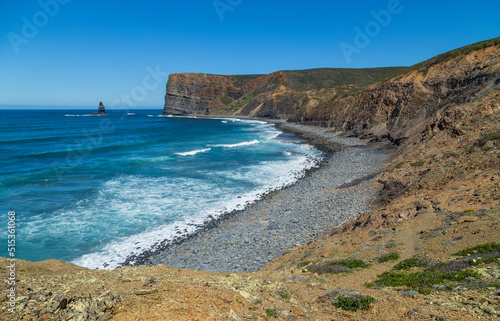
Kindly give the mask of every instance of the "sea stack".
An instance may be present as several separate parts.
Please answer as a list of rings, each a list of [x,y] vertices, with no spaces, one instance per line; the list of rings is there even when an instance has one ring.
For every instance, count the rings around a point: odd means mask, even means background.
[[[99,103],[98,111],[93,113],[93,115],[107,115],[105,109],[105,108],[102,102]]]

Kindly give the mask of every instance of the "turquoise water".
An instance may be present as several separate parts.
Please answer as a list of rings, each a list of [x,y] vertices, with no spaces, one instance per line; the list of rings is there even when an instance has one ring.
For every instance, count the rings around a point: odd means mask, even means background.
[[[302,170],[313,165],[313,159],[320,154],[308,145],[298,144],[294,138],[275,129],[273,125],[257,121],[230,119],[208,119],[161,117],[161,110],[110,111],[108,116],[91,116],[90,110],[0,110],[0,193],[2,208],[6,222],[8,210],[17,212],[16,258],[36,261],[54,258],[92,268],[113,268],[119,266],[130,255],[149,250],[159,241],[170,240],[181,234],[193,232],[210,218],[235,209],[241,209],[264,192],[292,183]],[[0,231],[1,239],[6,240],[7,228]],[[3,246],[0,256],[8,256],[7,247]]]

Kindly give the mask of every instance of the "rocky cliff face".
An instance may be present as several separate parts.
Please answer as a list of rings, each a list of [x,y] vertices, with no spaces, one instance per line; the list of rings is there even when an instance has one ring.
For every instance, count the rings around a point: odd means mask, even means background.
[[[249,82],[241,87],[237,87],[232,84],[236,81],[228,76],[215,75],[195,73],[191,74],[171,74],[168,78],[163,115],[173,114],[175,115],[196,114],[227,114],[228,112],[224,110],[225,105],[241,98],[256,89],[263,86],[267,83],[278,84],[283,83],[286,79],[283,73],[278,72],[259,77]]]
[[[407,138],[413,133],[422,129],[426,122],[438,113],[443,113],[451,106],[457,105],[481,99],[494,89],[500,87],[500,46],[493,46],[488,48],[455,58],[445,62],[414,70],[394,78],[384,83],[379,83],[361,92],[356,96],[330,102],[321,107],[330,112],[329,125],[338,129],[353,132],[359,135],[370,136],[386,136],[398,143]],[[318,117],[312,119],[318,121],[325,120]]]
[[[208,114],[213,110],[223,106],[219,98],[226,94],[235,95],[236,91],[232,84],[231,80],[223,76],[202,74],[171,74],[168,79],[163,115],[173,114],[177,115],[190,114]]]
[[[500,86],[500,38],[454,50],[412,67],[394,77],[389,77],[366,88],[368,77],[375,83],[374,73],[379,77],[384,73],[371,69],[372,75],[365,74],[361,79],[358,71],[341,70],[341,81],[334,80],[335,87],[295,92],[293,84],[306,79],[310,83],[318,79],[307,79],[307,74],[301,73],[300,77],[293,78],[294,72],[277,72],[259,77],[240,87],[236,87],[231,76],[225,76],[198,74],[174,74],[169,77],[165,99],[164,114],[178,114],[237,115],[285,119],[294,122],[302,122],[331,127],[359,136],[376,139],[387,138],[398,144],[414,133],[426,126],[426,122],[438,113],[443,113],[451,106],[479,99]],[[317,78],[325,70],[319,69],[309,74]],[[383,70],[387,75],[390,70]],[[329,83],[323,80],[323,84]],[[304,87],[302,82],[300,88]]]

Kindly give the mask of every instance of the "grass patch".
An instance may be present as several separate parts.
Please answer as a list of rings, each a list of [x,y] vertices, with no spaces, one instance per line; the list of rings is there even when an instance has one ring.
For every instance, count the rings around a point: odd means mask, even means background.
[[[418,71],[421,72],[425,74],[429,71],[429,67],[425,68]]]
[[[394,253],[387,254],[380,257],[378,261],[379,263],[383,263],[391,261],[397,261],[400,257],[398,253],[394,252]]]
[[[436,56],[426,61],[417,64],[407,69],[405,72],[408,72],[412,70],[418,69],[422,71],[436,64],[442,63],[463,55],[467,55],[475,51],[500,44],[500,37],[476,43],[466,46],[450,51],[444,53]]]
[[[323,263],[315,264],[305,269],[310,272],[321,274],[334,274],[352,271],[356,269],[361,269],[368,268],[372,264],[367,264],[362,260],[342,260],[338,261],[332,261]]]
[[[433,285],[454,282],[465,282],[470,280],[470,278],[478,279],[480,277],[477,272],[468,269],[454,272],[442,271],[439,272],[434,266],[421,272],[410,273],[406,272],[399,272],[391,271],[382,273],[373,284],[381,286],[398,287],[404,286],[417,291],[422,294],[429,294]]]
[[[423,166],[425,163],[425,161],[419,161],[411,163],[410,164],[410,165],[415,167],[416,166]]]
[[[431,263],[431,259],[413,257],[415,258],[413,258],[407,259],[399,263],[393,267],[393,270],[410,270],[413,268],[422,268],[426,267]]]
[[[359,90],[364,88],[384,78],[390,77],[396,73],[405,69],[405,67],[386,67],[384,68],[365,68],[361,69],[349,68],[322,68],[303,70],[290,70],[282,71],[285,73],[287,80],[285,84],[288,87],[299,92],[316,89],[317,90],[324,88],[332,88],[353,85]]]
[[[336,296],[332,302],[335,307],[340,308],[346,311],[357,311],[358,309],[367,310],[375,300],[372,296],[354,295],[355,296],[343,295],[342,294]]]
[[[297,265],[297,268],[302,268],[312,263],[311,261],[303,261]]]
[[[233,101],[233,99],[229,97],[225,96],[221,96],[220,99],[223,104],[227,106],[228,105],[230,105]]]
[[[265,311],[267,316],[270,317],[271,317],[275,316],[276,310],[277,309],[266,309]]]
[[[422,294],[428,294],[435,290],[450,290],[458,285],[469,288],[500,287],[498,282],[492,283],[481,280],[481,275],[474,270],[469,268],[478,265],[492,263],[499,263],[500,257],[500,244],[496,243],[487,243],[462,250],[453,254],[457,256],[467,257],[467,259],[462,259],[445,263],[432,264],[430,259],[414,257],[403,261],[394,266],[392,270],[378,275],[377,279],[368,285],[378,287],[384,286],[391,287],[405,287],[411,290],[415,290]],[[420,269],[414,272],[409,271],[413,269]]]
[[[466,256],[476,254],[482,254],[492,252],[500,248],[500,244],[494,242],[492,243],[488,243],[476,246],[471,248],[465,249],[464,249],[453,254],[453,255],[460,256]]]
[[[478,145],[482,147],[483,146],[489,141],[491,141],[500,140],[500,131],[496,131],[491,133],[490,133],[483,136],[477,143]]]
[[[398,169],[401,169],[405,164],[410,163],[406,161],[407,162],[401,162],[396,165],[397,170]]]

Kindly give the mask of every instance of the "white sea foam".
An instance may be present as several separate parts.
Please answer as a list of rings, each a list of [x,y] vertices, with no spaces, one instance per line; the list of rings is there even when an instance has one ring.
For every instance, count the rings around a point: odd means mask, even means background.
[[[208,145],[212,147],[230,148],[258,144],[262,144],[262,148],[276,149],[289,157],[280,161],[262,161],[256,164],[237,167],[201,170],[188,177],[162,177],[154,178],[135,176],[123,176],[107,181],[100,190],[96,200],[90,199],[77,205],[75,209],[45,219],[65,225],[57,226],[50,230],[70,232],[77,237],[86,237],[84,231],[93,231],[93,226],[99,231],[103,230],[102,224],[106,225],[106,239],[100,244],[95,245],[83,255],[71,262],[89,268],[110,269],[118,267],[131,255],[137,255],[152,249],[154,245],[161,241],[172,241],[179,233],[186,234],[194,233],[209,217],[217,217],[226,212],[243,208],[254,202],[264,193],[293,183],[302,175],[304,169],[314,166],[314,156],[320,155],[310,145],[290,145],[289,151],[283,151],[282,143],[273,139],[279,131],[257,123],[258,139],[232,144]],[[192,156],[212,149],[206,148],[176,154],[180,156]],[[171,165],[165,163],[164,170],[171,170]],[[39,226],[47,226],[48,221]],[[172,159],[177,158],[171,154]]]
[[[92,253],[86,254],[72,261],[72,263],[90,268],[111,269],[118,267],[131,255],[137,255],[151,249],[161,241],[171,242],[179,233],[190,234],[196,231],[210,216],[217,217],[226,212],[242,209],[256,201],[261,195],[271,190],[292,184],[303,173],[303,169],[313,166],[313,160],[307,156],[315,153],[309,145],[301,145],[296,155],[291,161],[265,162],[254,165],[246,166],[237,171],[210,171],[205,173],[208,177],[212,176],[216,179],[240,180],[257,183],[257,187],[250,191],[233,193],[232,187],[210,183],[211,179],[201,181],[187,178],[148,178],[133,176],[116,178],[106,183],[97,201],[85,204],[80,204],[79,208],[87,218],[84,222],[75,222],[58,218],[57,223],[66,221],[67,225],[62,228],[77,231],[72,225],[89,229],[89,225],[105,222],[110,225],[111,233],[116,234],[123,222],[130,222],[130,225],[138,224],[150,227],[143,231],[126,237],[116,237],[105,245],[97,247]],[[171,222],[151,224],[147,222],[165,221],[169,214],[172,218]],[[207,192],[221,196],[215,199],[206,198]],[[67,213],[66,217],[71,218],[71,213]]]
[[[228,144],[222,144],[210,145],[213,147],[217,147],[232,148],[244,146],[248,146],[256,144],[258,144],[261,142],[258,140],[252,140],[254,141],[240,142],[242,143]]]
[[[221,122],[225,124],[228,122],[224,120]]]
[[[70,117],[86,117],[93,116],[97,116],[99,115],[86,114],[82,115],[76,114],[77,115],[70,114],[66,114],[63,116]]]
[[[136,113],[127,113],[127,115],[136,115]]]
[[[197,154],[200,153],[206,152],[211,150],[211,148],[207,148],[205,149],[195,150],[187,152],[175,153],[176,155],[185,156],[192,156]]]

